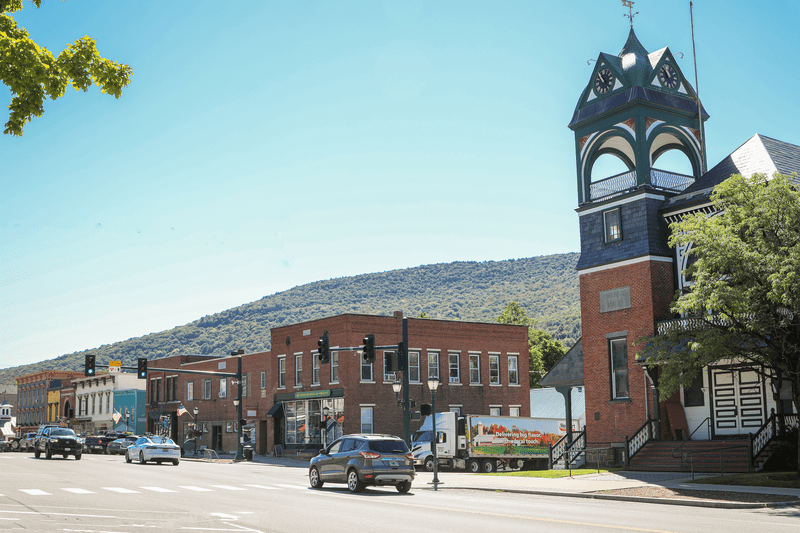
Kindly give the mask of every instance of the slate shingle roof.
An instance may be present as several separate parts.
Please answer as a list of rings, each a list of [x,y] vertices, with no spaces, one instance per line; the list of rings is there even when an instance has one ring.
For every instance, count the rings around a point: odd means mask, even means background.
[[[559,362],[555,364],[551,370],[540,380],[539,384],[543,387],[572,386],[583,386],[583,361],[582,338],[573,345]]]

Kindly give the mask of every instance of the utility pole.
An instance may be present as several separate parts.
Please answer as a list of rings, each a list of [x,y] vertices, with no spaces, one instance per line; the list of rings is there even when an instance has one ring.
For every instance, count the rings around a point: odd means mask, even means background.
[[[410,426],[411,414],[410,410],[409,377],[408,338],[408,318],[403,316],[402,323],[402,353],[399,355],[403,370],[402,374],[403,392],[403,438],[409,448],[411,447],[410,430]]]

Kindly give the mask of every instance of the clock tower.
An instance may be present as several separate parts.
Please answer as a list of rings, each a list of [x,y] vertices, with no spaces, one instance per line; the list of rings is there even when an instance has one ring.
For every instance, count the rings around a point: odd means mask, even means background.
[[[708,116],[668,47],[649,54],[632,29],[619,55],[600,53],[590,78],[579,99],[569,126],[575,135],[578,208],[581,239],[581,256],[577,266],[580,284],[584,376],[588,446],[619,446],[642,426],[648,418],[661,419],[651,392],[656,380],[636,363],[637,339],[654,333],[657,321],[671,318],[669,307],[676,288],[673,252],[667,245],[669,231],[658,211],[665,200],[682,192],[704,173],[705,151],[702,130]],[[678,150],[688,161],[692,175],[681,174],[657,166],[660,156]],[[613,176],[597,175],[593,168],[600,157],[610,155],[620,159],[627,171]]]

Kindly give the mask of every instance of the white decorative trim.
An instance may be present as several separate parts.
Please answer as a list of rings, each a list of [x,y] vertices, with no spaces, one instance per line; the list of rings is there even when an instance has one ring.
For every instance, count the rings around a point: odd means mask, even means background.
[[[589,95],[586,100],[586,103],[588,103],[597,98],[597,97],[594,93],[594,91],[590,89],[589,91]]]
[[[625,124],[623,123],[619,123],[614,126],[625,130],[631,134],[635,142],[636,138],[636,134],[634,130]]]
[[[678,92],[688,95],[688,94],[687,90],[686,90],[683,82],[682,82],[679,87]]]
[[[646,139],[649,139],[651,133],[652,133],[653,129],[665,123],[665,121],[657,120],[646,130]]]
[[[579,270],[579,276],[603,271],[618,267],[627,266],[643,262],[655,261],[660,262],[672,263],[675,261],[671,258],[668,258],[657,256],[648,255],[623,261],[616,262],[582,270]]]
[[[634,202],[643,199],[650,199],[662,201],[666,199],[666,196],[649,193],[644,193],[635,196],[619,200],[587,209],[587,210],[578,212],[579,217],[607,210],[614,207]]]

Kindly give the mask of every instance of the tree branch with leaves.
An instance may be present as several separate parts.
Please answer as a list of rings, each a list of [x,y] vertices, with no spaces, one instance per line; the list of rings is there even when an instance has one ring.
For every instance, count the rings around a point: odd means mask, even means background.
[[[22,137],[24,127],[34,117],[43,116],[45,98],[56,100],[64,95],[68,86],[72,86],[75,90],[87,91],[90,86],[97,85],[103,93],[119,98],[133,75],[131,67],[100,57],[95,41],[87,36],[76,40],[56,57],[45,47],[41,47],[29,37],[27,30],[18,26],[11,14],[23,9],[23,0],[0,0],[0,79],[10,90],[13,96],[9,105],[9,118],[3,133]],[[42,0],[29,0],[37,8],[41,7]]]

